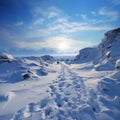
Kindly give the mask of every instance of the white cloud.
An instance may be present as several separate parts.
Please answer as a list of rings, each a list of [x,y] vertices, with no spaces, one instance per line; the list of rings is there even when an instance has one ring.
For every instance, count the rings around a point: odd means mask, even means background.
[[[119,20],[118,19],[119,15],[117,11],[112,11],[108,10],[104,7],[105,8],[101,8],[99,11],[99,14],[105,17],[105,20],[106,18],[108,22],[113,21]]]
[[[96,15],[96,12],[94,11],[91,12],[92,15]]]
[[[57,31],[58,32],[59,31],[61,33],[69,33],[81,31],[92,30],[107,30],[112,28],[109,26],[103,26],[105,25],[101,26],[94,26],[96,25],[93,26],[92,24],[93,20],[92,22],[91,20],[91,24],[90,24],[86,22],[71,22],[64,18],[60,18],[62,19],[58,19],[49,25],[48,26],[48,30],[53,31]],[[94,21],[94,22],[98,22],[96,21]]]
[[[97,20],[91,21],[91,24],[93,24],[94,22],[95,25],[91,25],[87,23],[85,22],[73,22],[66,20],[68,19],[63,18],[59,18],[52,22],[47,24],[47,25],[42,28],[40,27],[41,28],[37,27],[37,28],[33,26],[34,27],[30,30],[26,31],[26,37],[29,38],[44,37],[45,37],[52,34],[62,34],[69,33],[73,33],[81,31],[84,31],[93,30],[95,31],[108,30],[113,28],[110,26],[105,25],[99,26],[95,26],[97,25],[95,23],[100,22],[104,22],[102,21],[95,21]]]
[[[49,19],[52,18],[60,16],[62,13],[62,11],[61,10],[56,8],[57,7],[50,7],[48,10],[48,17]]]
[[[22,26],[24,24],[21,20],[20,22],[15,23],[15,26]]]
[[[120,5],[120,0],[112,0],[112,3],[115,5]]]
[[[39,19],[35,20],[33,24],[36,25],[43,24],[44,20],[43,18],[37,18]]]
[[[29,39],[35,38],[44,37],[54,34],[55,35],[69,33],[73,33],[81,31],[95,30],[94,31],[108,30],[112,29],[112,27],[108,25],[102,24],[111,19],[108,19],[109,16],[112,20],[117,19],[117,17],[112,18],[113,14],[115,17],[116,13],[116,12],[111,11],[107,11],[105,8],[100,10],[99,13],[102,17],[102,19],[98,19],[96,18],[91,20],[87,18],[88,17],[84,14],[81,14],[83,18],[83,19],[87,19],[87,20],[76,22],[68,19],[70,18],[70,17],[66,15],[63,11],[55,7],[51,7],[49,8],[44,9],[40,8],[35,8],[34,12],[35,12],[36,15],[34,19],[34,22],[31,24],[30,29],[26,30],[26,38]],[[92,10],[91,14],[96,14],[97,17],[97,12],[93,11]],[[38,26],[41,25],[43,26]]]
[[[44,17],[48,19],[55,18],[61,16],[65,16],[65,14],[59,9],[53,6],[54,7],[52,7],[45,9],[39,8],[39,7],[34,9],[32,12],[33,14],[33,16],[40,16]]]
[[[87,42],[83,40],[75,40],[65,36],[58,36],[50,38],[49,38],[45,40],[41,41],[42,40],[35,42],[37,41],[31,41],[33,42],[28,41],[28,42],[26,41],[22,42],[22,41],[17,44],[20,48],[26,48],[30,49],[39,50],[45,48],[52,49],[56,49],[58,53],[59,52],[63,50],[58,49],[60,48],[60,44],[61,46],[64,42],[66,45],[64,46],[67,46],[67,49],[63,49],[66,50],[63,52],[71,52],[69,51],[73,52],[74,50],[74,52],[79,50],[85,47],[92,46],[96,45],[95,44],[91,42]]]
[[[85,14],[84,14],[79,15],[83,18],[82,19],[86,20],[87,19],[87,15]]]

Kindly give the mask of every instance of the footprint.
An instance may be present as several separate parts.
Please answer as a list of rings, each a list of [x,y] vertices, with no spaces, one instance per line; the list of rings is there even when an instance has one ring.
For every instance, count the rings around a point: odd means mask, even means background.
[[[50,85],[49,87],[50,87],[52,92],[55,92],[56,91],[56,87],[55,89],[54,85]]]
[[[79,84],[75,85],[75,88],[80,88],[81,86],[82,85]]]
[[[79,119],[82,120],[96,120],[96,117],[94,112],[89,105],[85,105],[79,109]]]
[[[64,97],[63,100],[63,101],[68,102],[68,97]]]
[[[44,99],[40,101],[40,107],[43,108],[46,106],[47,106],[47,105],[50,101],[50,99],[48,98],[44,98]]]
[[[74,105],[74,102],[69,102],[67,103],[68,107],[69,107],[73,109],[76,109],[78,107],[75,103]]]
[[[66,88],[70,87],[71,86],[72,86],[69,82],[67,85],[66,83]]]
[[[50,107],[49,107],[45,109],[45,116],[50,116],[50,115],[53,111],[54,110]]]
[[[57,85],[60,87],[63,87],[65,83],[66,82],[61,82]]]
[[[63,101],[61,97],[61,94],[56,94],[56,96],[55,101],[58,107],[64,106],[63,105]]]
[[[65,91],[65,95],[70,96],[72,94],[68,91]]]
[[[94,112],[99,113],[100,112],[100,108],[98,102],[97,102],[91,98],[90,98],[87,103],[89,104]]]

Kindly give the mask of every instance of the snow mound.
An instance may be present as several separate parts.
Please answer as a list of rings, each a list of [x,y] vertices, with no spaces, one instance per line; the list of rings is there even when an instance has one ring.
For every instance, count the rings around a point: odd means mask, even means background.
[[[13,59],[15,60],[11,62],[3,62],[4,63],[0,64],[0,68],[3,68],[1,69],[0,70],[0,82],[7,82],[12,83],[21,81],[25,80],[40,79],[40,76],[44,76],[48,74],[48,72],[50,72],[52,71],[48,68],[49,64],[53,63],[54,60],[53,57],[49,56],[46,56],[42,57],[25,57]],[[14,58],[10,55],[9,55],[4,54],[4,56],[6,55],[6,59],[14,60],[12,59]],[[3,54],[1,55],[2,57],[3,55]],[[3,61],[3,59],[1,60]]]
[[[0,63],[9,62],[13,61],[14,59],[14,57],[13,56],[9,54],[4,52],[0,52]]]

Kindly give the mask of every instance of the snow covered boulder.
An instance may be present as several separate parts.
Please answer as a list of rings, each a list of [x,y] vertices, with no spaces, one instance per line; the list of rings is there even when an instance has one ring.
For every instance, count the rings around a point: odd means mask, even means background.
[[[120,60],[119,58],[116,62],[115,67],[116,69],[120,69]]]
[[[10,62],[14,60],[14,57],[11,55],[10,54],[1,52],[0,55],[0,63],[9,62]]]
[[[6,95],[1,95],[0,93],[0,102],[3,102],[8,100],[8,96]]]
[[[49,63],[53,63],[55,61],[53,57],[49,55],[45,55],[40,58],[45,62]]]
[[[100,64],[98,64],[94,66],[94,69],[97,71],[99,71]]]

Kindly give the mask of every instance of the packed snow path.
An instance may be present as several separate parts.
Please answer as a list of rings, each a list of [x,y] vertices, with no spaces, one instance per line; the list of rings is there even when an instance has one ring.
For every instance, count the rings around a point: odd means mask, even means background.
[[[90,96],[89,92],[87,88],[84,83],[84,80],[79,76],[75,73],[73,71],[71,68],[71,67],[64,63],[59,64],[60,68],[58,71],[59,73],[57,79],[52,82],[49,86],[49,88],[46,93],[49,95],[44,98],[38,103],[31,103],[17,113],[13,118],[15,120],[23,119],[34,120],[34,119],[39,120],[81,120],[91,120],[96,119],[96,113],[99,112],[99,106],[95,99],[96,96]]]

